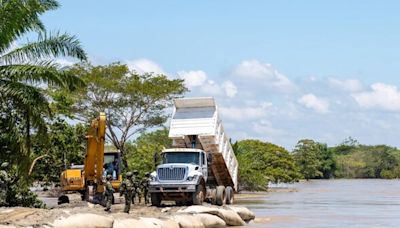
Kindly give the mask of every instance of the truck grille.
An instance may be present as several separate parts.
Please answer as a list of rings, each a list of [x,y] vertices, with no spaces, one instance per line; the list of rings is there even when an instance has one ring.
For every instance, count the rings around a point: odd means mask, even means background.
[[[157,170],[159,180],[183,180],[185,177],[186,168],[182,167],[175,167],[171,168],[167,167],[161,167],[163,168],[158,168],[158,172]]]

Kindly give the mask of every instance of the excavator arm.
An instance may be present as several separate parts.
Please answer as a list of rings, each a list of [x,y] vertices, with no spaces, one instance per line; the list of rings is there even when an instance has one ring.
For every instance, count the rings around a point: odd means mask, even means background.
[[[84,168],[84,175],[87,185],[92,185],[96,186],[95,192],[102,193],[104,190],[104,185],[102,177],[103,173],[104,153],[105,132],[106,128],[106,118],[105,113],[101,112],[99,117],[93,120],[90,126],[87,137],[87,151],[85,159]]]

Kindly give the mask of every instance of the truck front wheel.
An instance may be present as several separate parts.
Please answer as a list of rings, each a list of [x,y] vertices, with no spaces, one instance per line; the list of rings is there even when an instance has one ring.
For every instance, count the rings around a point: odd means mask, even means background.
[[[162,198],[160,193],[151,193],[151,202],[152,206],[157,206],[158,208],[161,204]]]
[[[221,206],[226,202],[225,187],[220,185],[221,186],[217,186],[216,191],[216,205]]]
[[[202,205],[204,201],[204,189],[203,185],[199,185],[196,187],[196,191],[192,196],[192,200],[194,205]]]

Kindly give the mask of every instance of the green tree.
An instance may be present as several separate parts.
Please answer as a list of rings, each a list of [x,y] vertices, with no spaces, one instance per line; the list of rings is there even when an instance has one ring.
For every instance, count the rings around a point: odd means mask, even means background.
[[[319,152],[320,150],[319,157],[321,164],[320,170],[322,173],[322,177],[326,179],[332,178],[336,169],[336,158],[333,150],[332,149],[327,147],[327,144],[319,143],[318,142],[319,148]]]
[[[157,153],[159,157],[161,151],[165,148],[170,148],[172,144],[172,140],[168,136],[168,129],[165,128],[151,132],[141,134],[137,139],[132,142],[127,143],[126,147],[128,162],[130,169],[134,170],[138,170],[141,176],[143,176],[145,172],[151,172],[155,170],[154,153]]]
[[[72,107],[73,113],[77,119],[88,122],[93,118],[97,116],[99,112],[106,112],[107,118],[107,137],[121,153],[125,167],[127,165],[126,148],[125,148],[127,141],[137,134],[153,127],[161,126],[166,120],[168,116],[164,109],[171,105],[173,99],[181,96],[187,89],[184,87],[183,80],[177,79],[170,79],[164,75],[145,74],[140,75],[135,72],[131,72],[126,65],[116,63],[104,66],[93,66],[89,64],[82,64],[74,66],[69,72],[72,74],[77,75],[85,81],[88,86],[72,96],[68,93],[56,91],[54,95],[56,101],[63,101],[62,104]],[[57,110],[67,110],[67,108],[60,106]]]
[[[293,155],[297,164],[299,167],[301,172],[306,180],[314,178],[319,178],[323,176],[323,174],[321,171],[322,161],[320,160],[321,154],[320,149],[321,151],[321,145],[316,142],[312,140],[308,139],[301,139],[297,144],[293,152]]]
[[[51,0],[8,0],[6,1],[0,1],[0,100],[3,105],[0,112],[8,121],[3,121],[1,128],[7,125],[9,127],[12,122],[16,124],[13,129],[8,129],[12,132],[21,134],[24,136],[12,134],[7,135],[14,138],[12,140],[19,143],[23,141],[24,145],[14,146],[19,151],[12,151],[19,153],[23,159],[18,163],[21,171],[26,172],[31,155],[30,151],[31,145],[31,129],[34,128],[39,132],[46,132],[46,126],[45,121],[47,117],[51,117],[51,113],[48,100],[42,88],[46,85],[69,89],[73,89],[84,84],[78,77],[77,77],[64,70],[54,62],[54,59],[61,56],[66,56],[82,60],[86,59],[86,55],[76,38],[67,34],[51,33],[46,32],[44,26],[40,20],[39,16],[48,10],[52,10],[58,7],[57,1]],[[37,33],[39,38],[35,41],[22,44],[16,42],[28,33]]]
[[[233,146],[239,165],[239,182],[242,188],[250,190],[266,190],[268,182],[278,183],[281,182],[293,182],[298,180],[301,176],[297,168],[293,158],[289,153],[289,152],[282,147],[269,143],[264,142],[257,140],[243,140],[235,143]]]
[[[60,118],[57,118],[49,124],[48,140],[43,142],[40,138],[34,137],[33,140],[33,151],[36,157],[42,158],[35,163],[31,168],[32,176],[35,180],[40,180],[48,182],[58,182],[60,178],[60,173],[72,164],[83,164],[86,147],[86,141],[85,136],[87,131],[87,127],[84,124],[70,125],[64,120]],[[48,169],[49,165],[53,168]]]

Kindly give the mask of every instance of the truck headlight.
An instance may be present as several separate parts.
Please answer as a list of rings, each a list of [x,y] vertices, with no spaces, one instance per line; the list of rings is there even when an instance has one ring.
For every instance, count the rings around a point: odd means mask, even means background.
[[[193,175],[195,176],[189,176],[187,177],[187,181],[192,181],[196,179],[197,177],[197,175]]]

